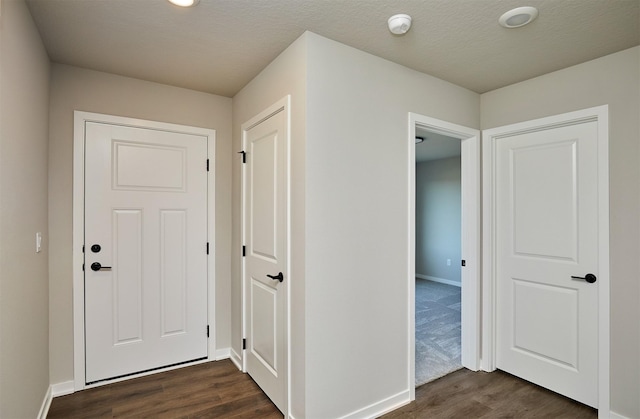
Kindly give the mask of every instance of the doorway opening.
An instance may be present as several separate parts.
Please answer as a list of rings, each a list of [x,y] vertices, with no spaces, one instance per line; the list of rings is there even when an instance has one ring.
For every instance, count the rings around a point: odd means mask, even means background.
[[[415,368],[416,372],[415,385],[420,386],[461,368],[461,230],[461,143],[459,139],[435,133],[418,126],[416,130],[416,211],[415,215],[416,237],[415,264],[415,322]]]
[[[421,115],[409,113],[409,204],[408,247],[410,326],[410,387],[414,399],[416,386],[463,367],[477,371],[480,365],[480,245],[480,178],[479,131]],[[450,198],[444,208],[427,209],[438,195]],[[450,214],[455,206],[459,214],[457,222]],[[423,142],[416,144],[416,137],[426,138]],[[433,180],[432,188],[425,184],[429,178]],[[432,225],[431,232],[423,234],[428,225]],[[435,225],[442,228],[436,232]],[[457,307],[461,312],[456,315]],[[448,188],[441,186],[448,183]]]

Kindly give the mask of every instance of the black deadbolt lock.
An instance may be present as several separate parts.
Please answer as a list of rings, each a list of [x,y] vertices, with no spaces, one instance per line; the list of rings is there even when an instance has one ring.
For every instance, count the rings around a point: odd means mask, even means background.
[[[95,253],[96,253],[100,252],[101,248],[101,246],[99,244],[95,244],[91,246],[91,251]]]

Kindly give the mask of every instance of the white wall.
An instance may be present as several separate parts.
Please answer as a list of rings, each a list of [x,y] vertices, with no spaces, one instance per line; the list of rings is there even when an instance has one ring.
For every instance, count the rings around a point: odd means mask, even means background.
[[[231,99],[205,93],[63,65],[53,64],[51,75],[49,170],[49,215],[51,251],[50,256],[50,348],[51,382],[58,383],[73,380],[72,257],[72,253],[73,111],[78,110],[201,127],[216,129],[215,169],[216,185],[216,240],[214,249],[216,253],[216,348],[228,348],[230,344],[230,315],[231,169]]]
[[[408,348],[409,319],[408,272],[408,113],[416,112],[467,126],[479,127],[479,95],[447,83],[307,32],[292,45],[234,98],[233,116],[234,144],[239,151],[241,138],[240,125],[288,93],[292,95],[292,153],[291,312],[291,415],[300,418],[338,417],[377,405],[382,400],[410,391]],[[240,160],[236,157],[234,164],[233,324],[232,348],[240,354],[241,335],[234,335],[241,326],[240,263]]]
[[[416,163],[416,253],[415,264],[416,274],[443,279],[459,283],[461,282],[461,181],[461,157],[449,158]],[[451,259],[451,265],[446,264],[447,259]]]
[[[308,35],[308,60],[306,178],[306,418],[342,417],[367,407],[372,415],[383,400],[398,395],[408,395],[413,384],[409,379],[409,320],[408,231],[409,196],[408,173],[414,162],[409,162],[408,113],[413,112],[470,127],[479,127],[479,95],[462,88],[313,34]]]
[[[242,149],[241,125],[287,95],[291,95],[291,200],[290,204],[292,225],[290,233],[291,241],[291,270],[287,278],[291,296],[291,312],[290,336],[292,351],[290,355],[292,368],[291,375],[291,414],[299,418],[305,417],[305,287],[304,279],[305,261],[304,245],[305,241],[305,172],[306,110],[306,72],[307,34],[303,34],[233,98],[233,132],[234,152]],[[232,250],[233,254],[232,275],[232,350],[240,356],[242,335],[241,254],[241,162],[240,156],[236,154],[233,160],[233,233]]]
[[[611,407],[612,411],[630,418],[640,417],[640,333],[637,326],[640,315],[640,268],[638,256],[640,252],[640,191],[638,187],[640,178],[639,154],[640,150],[640,127],[639,123],[640,101],[640,46],[481,95],[482,128],[486,129],[513,123],[605,104],[609,104],[610,154],[610,216],[611,310]]]
[[[32,418],[37,416],[49,386],[48,329],[48,289],[47,159],[49,72],[49,60],[24,1],[2,0],[0,24],[0,260],[0,418]],[[44,245],[42,253],[35,254],[35,233],[43,232]]]

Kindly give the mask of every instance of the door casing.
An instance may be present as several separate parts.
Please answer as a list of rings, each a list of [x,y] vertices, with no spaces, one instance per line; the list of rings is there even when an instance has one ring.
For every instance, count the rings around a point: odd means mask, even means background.
[[[480,260],[480,131],[470,128],[414,113],[409,113],[408,140],[408,194],[409,198],[408,231],[408,280],[409,300],[408,304],[409,344],[409,381],[410,399],[415,400],[415,186],[415,139],[417,126],[461,141],[462,229],[463,236],[461,254],[466,263],[462,271],[462,366],[477,372],[480,366]]]
[[[207,194],[207,234],[210,245],[207,270],[209,335],[208,342],[208,358],[204,362],[216,359],[215,328],[215,167],[215,130],[146,120],[79,111],[74,111],[73,204],[72,260],[73,282],[74,391],[107,384],[153,373],[177,368],[181,366],[163,368],[149,372],[145,372],[118,379],[106,381],[86,386],[85,371],[84,273],[83,269],[84,257],[83,249],[84,241],[84,198],[85,122],[94,122],[184,133],[200,135],[207,137],[207,145],[209,164]]]
[[[496,368],[495,356],[496,346],[496,221],[495,186],[496,144],[502,138],[524,133],[580,123],[586,121],[597,121],[598,127],[597,151],[598,155],[598,205],[599,223],[598,238],[599,265],[598,280],[599,284],[598,309],[598,407],[599,417],[608,417],[610,409],[610,372],[609,368],[610,350],[610,337],[609,316],[610,298],[609,248],[609,187],[608,132],[608,105],[596,107],[495,128],[483,131],[483,193],[482,214],[483,231],[482,246],[484,250],[482,260],[483,264],[482,275],[483,279],[482,300],[482,351],[481,370],[493,372]]]

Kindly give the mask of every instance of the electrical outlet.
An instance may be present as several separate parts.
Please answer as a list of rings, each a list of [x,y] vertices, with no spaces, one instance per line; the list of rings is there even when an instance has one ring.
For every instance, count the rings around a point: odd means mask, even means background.
[[[447,259],[446,262],[447,266],[451,266],[451,259]]]

